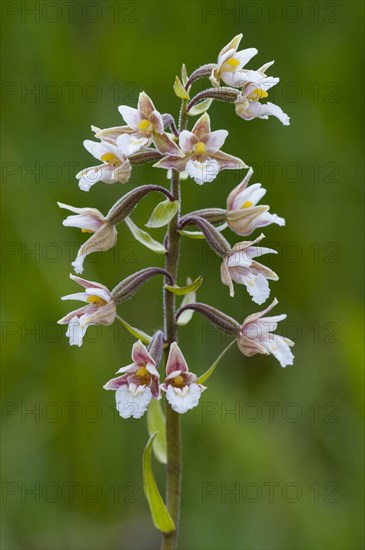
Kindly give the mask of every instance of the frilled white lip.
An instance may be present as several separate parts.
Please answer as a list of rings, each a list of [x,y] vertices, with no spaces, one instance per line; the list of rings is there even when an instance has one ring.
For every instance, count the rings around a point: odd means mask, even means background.
[[[166,398],[169,403],[174,411],[181,414],[185,413],[189,410],[194,408],[198,405],[201,395],[205,388],[199,384],[193,383],[194,384],[187,385],[182,388],[178,388],[168,385],[166,393]]]
[[[152,398],[152,394],[150,388],[146,386],[136,386],[133,384],[128,385],[123,385],[117,390],[115,395],[116,403],[116,407],[121,417],[126,419],[131,417],[137,419],[141,418],[146,411],[149,404]]]

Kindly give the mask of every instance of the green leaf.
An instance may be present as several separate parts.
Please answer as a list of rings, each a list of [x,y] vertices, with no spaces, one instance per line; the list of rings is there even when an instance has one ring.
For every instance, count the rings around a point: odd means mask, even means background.
[[[153,441],[157,434],[156,432],[151,435],[148,441],[143,454],[143,478],[144,492],[149,505],[153,522],[156,528],[165,533],[167,533],[175,530],[175,525],[165,505],[157,486],[152,469],[151,460],[151,453]]]
[[[215,370],[221,360],[225,354],[236,341],[237,340],[233,340],[223,351],[218,357],[214,363],[211,366],[203,375],[199,377],[197,382],[201,384],[202,384],[208,380]]]
[[[192,318],[195,311],[191,310],[185,310],[179,317],[176,323],[180,326],[184,326],[188,324]],[[191,304],[196,302],[196,291],[192,291],[187,294],[184,297],[181,303],[181,307]],[[187,284],[191,284],[193,282],[192,281],[188,276],[187,280]]]
[[[158,204],[153,211],[146,225],[148,227],[152,228],[156,228],[164,226],[168,224],[173,218],[176,214],[179,208],[179,201],[171,201],[167,199]]]
[[[150,436],[157,431],[158,433],[153,442],[153,449],[156,459],[163,464],[167,464],[167,455],[166,432],[166,426],[165,417],[161,405],[161,401],[156,399],[152,399],[148,407],[147,414],[147,424],[148,432]]]
[[[165,285],[165,288],[176,295],[180,295],[181,296],[197,290],[201,285],[203,281],[203,280],[202,276],[199,276],[195,281],[190,284],[186,285],[187,286],[180,287],[176,285],[172,286],[168,285]]]
[[[189,110],[188,115],[191,116],[196,116],[202,114],[207,111],[210,107],[213,101],[214,100],[209,98],[202,101],[195,105]]]
[[[138,241],[145,246],[151,250],[159,254],[164,254],[168,252],[163,245],[159,242],[152,238],[150,234],[141,229],[132,221],[130,217],[126,217],[125,222],[128,227],[133,235],[136,239]]]
[[[185,64],[182,65],[181,74],[181,79],[184,86],[185,86],[188,80],[188,76],[187,71]]]
[[[153,338],[146,333],[139,329],[132,326],[123,319],[118,315],[116,315],[117,319],[121,322],[125,329],[138,340],[139,338],[143,344],[149,344],[152,339]]]
[[[199,231],[189,231],[184,229],[182,230],[178,230],[179,233],[184,236],[188,237],[192,239],[204,239],[205,237],[203,233]],[[228,224],[224,223],[220,225],[215,228],[220,232],[224,230],[227,226],[227,225]]]
[[[185,89],[178,76],[176,76],[173,88],[175,93],[177,96],[178,97],[182,99],[189,100],[190,98],[189,94],[188,93]]]

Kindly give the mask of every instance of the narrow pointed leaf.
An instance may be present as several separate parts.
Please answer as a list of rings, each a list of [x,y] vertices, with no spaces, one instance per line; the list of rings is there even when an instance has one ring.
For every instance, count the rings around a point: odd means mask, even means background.
[[[147,414],[147,422],[148,432],[150,436],[154,433],[158,432],[153,442],[153,449],[156,459],[163,464],[167,464],[167,455],[166,432],[166,426],[165,417],[161,405],[161,401],[156,399],[152,399],[148,407]]]
[[[237,340],[233,340],[223,351],[218,357],[214,363],[211,366],[203,375],[198,378],[198,383],[202,384],[206,382],[210,377],[213,373],[221,360],[225,354],[236,341]]]
[[[184,86],[185,86],[188,80],[188,76],[187,71],[185,64],[182,65],[181,74],[181,79]]]
[[[185,89],[180,80],[178,76],[176,76],[173,88],[175,93],[180,99],[184,99],[189,100],[190,98],[189,94],[188,93]]]
[[[146,225],[147,227],[151,228],[155,228],[162,227],[168,224],[173,218],[176,214],[179,208],[179,201],[171,201],[167,199],[158,204],[153,211]]]
[[[183,229],[177,231],[184,236],[188,237],[192,239],[205,239],[205,238],[204,234],[200,231],[190,231]],[[227,227],[227,223],[224,223],[216,227],[217,230],[221,232],[222,231]]]
[[[130,217],[125,218],[125,222],[128,227],[135,238],[139,242],[151,250],[159,254],[165,254],[167,251],[163,245],[159,242],[152,238],[150,234],[143,230],[138,227],[131,219]]]
[[[190,284],[186,285],[187,286],[180,287],[176,285],[173,286],[169,285],[165,285],[165,288],[176,295],[180,295],[181,296],[197,290],[201,285],[203,281],[203,280],[202,276],[199,276],[195,281]]]
[[[149,505],[153,522],[156,528],[165,533],[167,533],[175,530],[175,525],[165,505],[157,486],[153,472],[151,462],[151,454],[153,442],[158,432],[154,432],[149,439],[145,448],[143,455],[143,478],[144,492]]]
[[[179,317],[176,323],[180,326],[184,326],[188,324],[192,318],[194,313],[194,310],[190,309],[186,309]],[[191,304],[196,302],[196,291],[192,291],[187,294],[184,297],[181,303],[181,307]],[[187,284],[191,284],[191,279],[187,277]]]
[[[188,115],[191,116],[196,116],[202,114],[207,111],[210,107],[213,101],[213,99],[208,98],[195,105],[189,110]]]
[[[118,320],[119,320],[127,331],[138,340],[139,339],[140,339],[142,343],[147,344],[151,343],[152,337],[143,331],[130,325],[128,322],[123,319],[118,315],[117,316]]]

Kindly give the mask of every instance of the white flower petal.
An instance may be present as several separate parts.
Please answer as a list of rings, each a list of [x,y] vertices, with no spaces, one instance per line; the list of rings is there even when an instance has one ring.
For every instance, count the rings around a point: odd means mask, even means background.
[[[189,160],[186,165],[186,170],[190,177],[194,179],[196,183],[200,185],[206,182],[210,182],[214,180],[217,176],[220,170],[220,165],[215,159],[211,159],[203,162],[201,162],[194,160]]]
[[[67,337],[69,337],[69,342],[71,346],[74,345],[81,347],[83,341],[83,337],[86,331],[87,326],[81,327],[78,317],[75,317],[70,320],[66,334]]]
[[[181,389],[180,388],[176,388],[171,385],[168,386],[166,394],[167,401],[169,402],[173,410],[181,414],[186,412],[191,409],[197,406],[203,389],[200,385],[194,383]]]
[[[152,398],[152,394],[150,388],[146,386],[136,386],[133,384],[128,385],[130,386],[122,385],[116,392],[116,407],[121,417],[126,419],[131,417],[137,419],[143,416]]]
[[[246,277],[246,287],[248,292],[251,296],[253,301],[260,305],[266,301],[270,294],[270,290],[268,282],[266,278],[260,273],[258,275],[250,277]]]
[[[83,264],[86,256],[80,255],[82,256],[78,256],[71,265],[72,265],[76,273],[81,274],[83,271]]]
[[[127,124],[128,126],[134,130],[138,130],[138,125],[142,119],[141,115],[138,109],[130,108],[132,107],[122,105],[118,107],[118,109],[123,118]]]
[[[282,367],[286,367],[288,365],[293,365],[294,360],[294,356],[291,351],[286,339],[280,336],[270,334],[270,338],[267,340],[261,342],[264,346],[279,362]]]

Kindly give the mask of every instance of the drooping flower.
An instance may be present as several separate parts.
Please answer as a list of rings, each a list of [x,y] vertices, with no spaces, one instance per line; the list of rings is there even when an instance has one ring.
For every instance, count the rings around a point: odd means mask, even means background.
[[[241,236],[248,236],[257,228],[266,226],[272,223],[275,223],[280,226],[285,226],[285,220],[277,215],[269,213],[269,206],[263,205],[256,205],[266,193],[266,189],[262,187],[260,183],[256,183],[248,186],[249,181],[253,173],[253,169],[250,167],[248,172],[242,182],[234,189],[230,193],[227,200],[227,222],[232,231]]]
[[[179,139],[179,145],[184,156],[169,155],[157,162],[154,166],[167,169],[175,169],[181,172],[186,170],[190,177],[194,179],[200,186],[203,183],[213,181],[221,170],[228,169],[238,169],[247,168],[244,162],[239,158],[220,151],[229,133],[225,130],[218,130],[211,132],[210,119],[209,114],[205,113],[198,119],[191,132],[184,129],[180,134]]]
[[[240,328],[237,337],[237,343],[240,350],[244,355],[249,357],[257,353],[274,355],[282,367],[293,364],[294,357],[289,347],[295,345],[290,339],[273,333],[277,328],[277,323],[286,318],[286,314],[269,317],[264,317],[268,313],[277,305],[278,302],[276,299],[263,311],[251,315],[246,318]]]
[[[179,413],[184,413],[198,405],[201,394],[207,388],[197,382],[197,376],[193,373],[189,372],[188,366],[184,357],[177,343],[173,342],[170,347],[168,359],[166,365],[166,377],[164,382],[161,386],[161,389],[166,392],[166,398],[173,410]]]
[[[217,66],[213,70],[209,80],[215,88],[219,86],[220,79],[229,86],[235,87],[240,86],[244,79],[244,73],[243,68],[259,51],[255,48],[248,48],[244,50],[237,51],[243,35],[239,34],[230,41],[220,52],[218,56]]]
[[[92,208],[77,208],[61,203],[57,203],[61,207],[77,214],[69,216],[63,221],[63,225],[67,226],[80,228],[83,233],[94,233],[80,248],[76,258],[72,265],[77,273],[83,273],[83,263],[86,256],[91,253],[109,250],[115,245],[117,237],[117,232],[115,226],[104,217],[99,210]]]
[[[84,147],[96,158],[104,162],[103,164],[81,170],[76,176],[79,181],[79,186],[82,191],[89,191],[90,187],[100,181],[109,184],[113,184],[117,182],[126,183],[130,178],[132,166],[127,157],[127,152],[131,139],[130,135],[126,135],[119,137],[118,146],[103,139],[100,143],[89,140],[84,140]]]
[[[62,297],[62,300],[79,300],[87,303],[87,305],[71,312],[57,322],[60,324],[68,324],[68,329],[65,335],[69,337],[70,345],[76,345],[80,347],[82,344],[84,336],[88,327],[92,325],[110,325],[114,322],[116,315],[116,306],[110,292],[107,287],[99,283],[86,280],[71,274],[70,278],[85,288],[84,292],[75,293]]]
[[[118,370],[117,373],[122,373],[121,375],[108,381],[104,386],[105,390],[116,390],[116,405],[121,417],[126,418],[132,417],[139,418],[144,414],[152,398],[160,399],[161,395],[159,385],[160,376],[156,368],[156,364],[153,358],[144,345],[139,340],[133,345],[132,352],[132,357],[133,363]]]
[[[234,297],[234,290],[233,281],[245,285],[248,292],[251,296],[253,301],[258,304],[264,303],[270,294],[270,289],[268,284],[268,280],[278,280],[277,274],[267,267],[253,259],[267,253],[277,253],[276,251],[265,247],[253,246],[265,237],[261,235],[253,241],[249,241],[237,243],[227,255],[224,259],[221,266],[221,281],[230,288],[230,296]]]
[[[255,118],[267,119],[272,115],[279,119],[283,125],[290,125],[290,119],[288,115],[284,113],[280,107],[270,102],[263,104],[259,101],[268,97],[268,90],[279,82],[279,78],[266,76],[260,71],[250,71],[246,73],[246,80],[243,86],[242,91],[235,102],[235,108],[237,115],[246,120],[251,120]],[[269,64],[263,67],[266,68]]]

